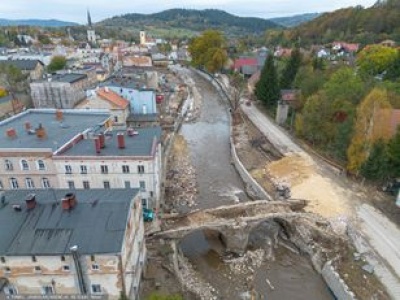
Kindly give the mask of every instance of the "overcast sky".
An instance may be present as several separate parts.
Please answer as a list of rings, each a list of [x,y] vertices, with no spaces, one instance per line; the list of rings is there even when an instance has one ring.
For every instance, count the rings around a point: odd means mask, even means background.
[[[89,8],[94,22],[99,21],[108,17],[134,12],[139,13],[151,13],[173,8],[199,9],[212,8],[223,9],[230,13],[242,16],[252,16],[256,17],[269,18],[313,12],[322,12],[331,11],[340,8],[359,5],[366,7],[370,6],[376,2],[376,0],[271,0],[187,0],[183,1],[171,0],[167,1],[163,0],[75,0],[0,0],[0,18],[18,19],[27,18],[33,18],[48,19],[53,18],[68,21],[74,21],[82,24],[86,22],[86,9]]]

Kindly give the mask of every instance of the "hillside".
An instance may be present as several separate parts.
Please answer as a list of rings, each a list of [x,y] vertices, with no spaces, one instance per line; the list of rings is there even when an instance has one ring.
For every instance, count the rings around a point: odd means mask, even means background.
[[[268,19],[268,20],[285,27],[294,27],[306,22],[310,21],[316,18],[322,14],[320,13],[305,13],[307,14],[303,14],[286,17],[281,17]]]
[[[16,20],[4,19],[0,19],[0,26],[25,26],[46,27],[58,27],[75,26],[80,24],[78,24],[73,22],[69,22],[53,19],[44,20],[42,19],[20,19]]]
[[[370,8],[364,8],[360,6],[341,9],[330,13],[326,13],[311,21],[303,24],[294,29],[290,32],[290,36],[294,39],[300,36],[303,42],[313,44],[328,43],[338,39],[365,44],[378,42],[387,39],[400,40],[400,0],[388,0],[386,1],[380,1]]]
[[[262,34],[268,29],[281,27],[275,23],[265,19],[249,17],[240,17],[233,15],[221,10],[212,9],[200,10],[171,9],[162,12],[151,14],[137,14],[135,13],[118,16],[102,21],[97,25],[106,26],[131,26],[148,30],[155,29],[170,29],[171,31],[183,29],[194,33],[203,31],[210,28],[220,30],[229,35],[245,35]]]

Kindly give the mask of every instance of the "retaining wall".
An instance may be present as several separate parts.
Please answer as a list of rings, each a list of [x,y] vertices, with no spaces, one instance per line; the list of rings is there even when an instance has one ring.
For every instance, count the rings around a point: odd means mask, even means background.
[[[344,281],[340,276],[334,269],[329,260],[324,266],[322,270],[321,274],[326,283],[337,298],[341,300],[355,300],[356,298],[354,294],[349,288]]]

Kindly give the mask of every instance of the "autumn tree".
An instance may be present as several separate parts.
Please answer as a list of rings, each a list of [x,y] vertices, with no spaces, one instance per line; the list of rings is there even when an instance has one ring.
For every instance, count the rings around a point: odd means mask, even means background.
[[[64,66],[65,68],[67,61],[66,63],[66,58],[63,56],[54,56],[51,60],[50,64],[48,65],[47,69],[49,72],[53,72],[64,69]]]
[[[257,98],[263,102],[266,107],[271,108],[276,106],[277,102],[280,98],[280,91],[277,73],[275,66],[274,61],[273,55],[268,55],[267,59],[260,74],[260,78],[255,87],[255,94]]]
[[[294,82],[297,73],[300,67],[302,58],[299,47],[296,47],[292,50],[291,55],[284,68],[281,75],[280,81],[280,85],[281,89],[288,89],[292,88],[293,80]]]
[[[227,54],[225,48],[225,40],[223,36],[219,31],[212,30],[208,30],[203,32],[200,36],[195,38],[190,42],[189,47],[189,51],[192,57],[192,64],[197,67],[202,67],[206,68],[209,72],[213,72],[221,70],[227,60]]]
[[[235,72],[231,75],[230,80],[230,87],[231,85],[230,93],[230,97],[232,105],[233,111],[236,111],[239,106],[240,100],[242,97],[245,91],[246,87],[246,81],[243,76],[243,75],[237,72]]]
[[[356,61],[361,73],[367,75],[376,75],[382,73],[389,68],[392,63],[396,60],[397,56],[397,50],[393,48],[381,45],[371,45],[366,47],[358,53]]]
[[[348,157],[348,169],[351,171],[358,171],[362,165],[370,155],[373,144],[380,139],[387,139],[386,133],[377,129],[382,122],[379,118],[380,114],[379,113],[381,109],[390,109],[391,107],[386,90],[374,88],[365,98],[360,104],[357,109],[356,119],[355,123],[353,136],[347,153]]]

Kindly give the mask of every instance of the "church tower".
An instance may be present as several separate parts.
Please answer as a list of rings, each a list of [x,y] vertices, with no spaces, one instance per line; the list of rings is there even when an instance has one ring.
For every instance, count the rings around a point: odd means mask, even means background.
[[[141,45],[145,45],[146,43],[146,32],[142,30],[141,32],[140,30],[140,43]]]
[[[88,42],[92,44],[96,44],[96,34],[94,29],[93,29],[91,17],[90,12],[91,11],[87,10],[87,19],[88,25],[87,34],[87,38]]]

